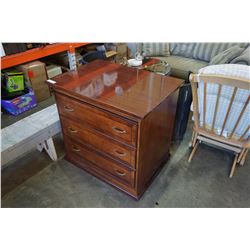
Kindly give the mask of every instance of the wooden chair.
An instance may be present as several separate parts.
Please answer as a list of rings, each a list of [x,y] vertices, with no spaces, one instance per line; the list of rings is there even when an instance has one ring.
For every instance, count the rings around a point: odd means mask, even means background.
[[[250,147],[250,124],[250,107],[249,103],[250,95],[250,70],[248,65],[249,75],[249,79],[236,77],[217,74],[209,74],[203,73],[190,75],[190,81],[192,89],[193,103],[194,126],[191,144],[193,148],[188,160],[189,163],[192,159],[198,147],[199,143],[203,142],[217,146],[234,152],[235,156],[229,177],[231,178],[234,174],[237,163],[243,165]],[[225,89],[231,90],[230,95],[225,93]],[[226,99],[227,105],[222,105]],[[245,96],[241,98],[240,94]]]

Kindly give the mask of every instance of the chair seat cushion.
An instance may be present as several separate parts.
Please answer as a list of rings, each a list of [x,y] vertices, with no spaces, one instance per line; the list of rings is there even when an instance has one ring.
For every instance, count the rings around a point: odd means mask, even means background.
[[[250,81],[250,66],[234,64],[226,64],[222,65],[214,65],[208,66],[199,70],[199,74],[216,75],[245,79]],[[242,89],[238,88],[236,92],[230,111],[228,118],[223,131],[223,136],[227,138],[231,133],[239,117],[239,115],[242,111],[244,106],[248,99],[250,94],[250,89]],[[220,99],[218,105],[217,114],[214,126],[216,133],[220,134],[223,126],[226,115],[226,111],[228,110],[232,96],[234,91],[234,87],[223,85],[221,89]],[[214,83],[207,82],[206,91],[206,106],[207,108],[206,113],[205,124],[207,128],[211,129],[214,116],[217,98],[219,89],[218,84]],[[245,111],[242,116],[234,133],[233,138],[237,139],[245,132],[249,125],[250,104],[248,104]],[[204,125],[203,124],[204,96],[204,82],[199,80],[198,87],[198,99],[200,118],[200,126]],[[250,135],[250,131],[244,135],[244,139],[247,139]]]
[[[206,74],[219,75],[228,76],[250,80],[250,66],[246,65],[236,64],[222,64],[218,65],[212,65],[202,68],[199,70],[199,74]]]

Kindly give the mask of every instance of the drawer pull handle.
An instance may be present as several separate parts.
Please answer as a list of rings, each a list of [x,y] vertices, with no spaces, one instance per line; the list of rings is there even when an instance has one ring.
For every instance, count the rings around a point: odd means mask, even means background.
[[[72,108],[67,107],[69,106],[64,106],[65,110],[68,112],[73,112],[75,110]]]
[[[70,127],[68,128],[71,133],[77,133],[78,131]]]
[[[73,145],[72,146],[72,150],[78,152],[80,151],[80,149]]]
[[[120,134],[125,134],[126,132],[126,131],[116,127],[112,127],[112,129],[116,132]]]
[[[116,174],[120,176],[125,176],[126,174],[126,173],[118,171],[120,170],[115,170]]]
[[[122,157],[126,156],[128,154],[125,152],[121,152],[117,150],[114,150],[114,153],[119,156]]]

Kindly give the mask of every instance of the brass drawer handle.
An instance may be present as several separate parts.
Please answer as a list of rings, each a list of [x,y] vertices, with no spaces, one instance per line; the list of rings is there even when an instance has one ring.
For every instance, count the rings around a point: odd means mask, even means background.
[[[64,109],[68,112],[73,112],[75,110],[72,108],[67,107],[69,106],[64,106]]]
[[[116,127],[112,127],[113,131],[114,131],[120,134],[125,134],[126,132],[126,131]]]
[[[77,133],[78,131],[70,127],[68,128],[71,133]]]
[[[72,145],[72,150],[78,152],[80,151],[80,149],[74,145]]]
[[[115,170],[116,174],[120,176],[125,176],[126,174],[126,173],[118,171],[120,170]]]
[[[123,157],[127,155],[127,153],[125,152],[121,152],[115,149],[114,152],[115,154],[121,157]]]

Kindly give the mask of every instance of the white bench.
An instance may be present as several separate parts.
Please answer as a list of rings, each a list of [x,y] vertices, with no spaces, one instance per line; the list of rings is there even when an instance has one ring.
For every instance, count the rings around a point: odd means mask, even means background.
[[[7,163],[17,158],[27,152],[31,150],[35,147],[41,152],[44,148],[53,161],[57,161],[57,156],[52,137],[60,132],[61,132],[61,128],[56,103],[19,121],[1,130],[1,136],[2,140],[1,147],[1,168],[4,168]]]

